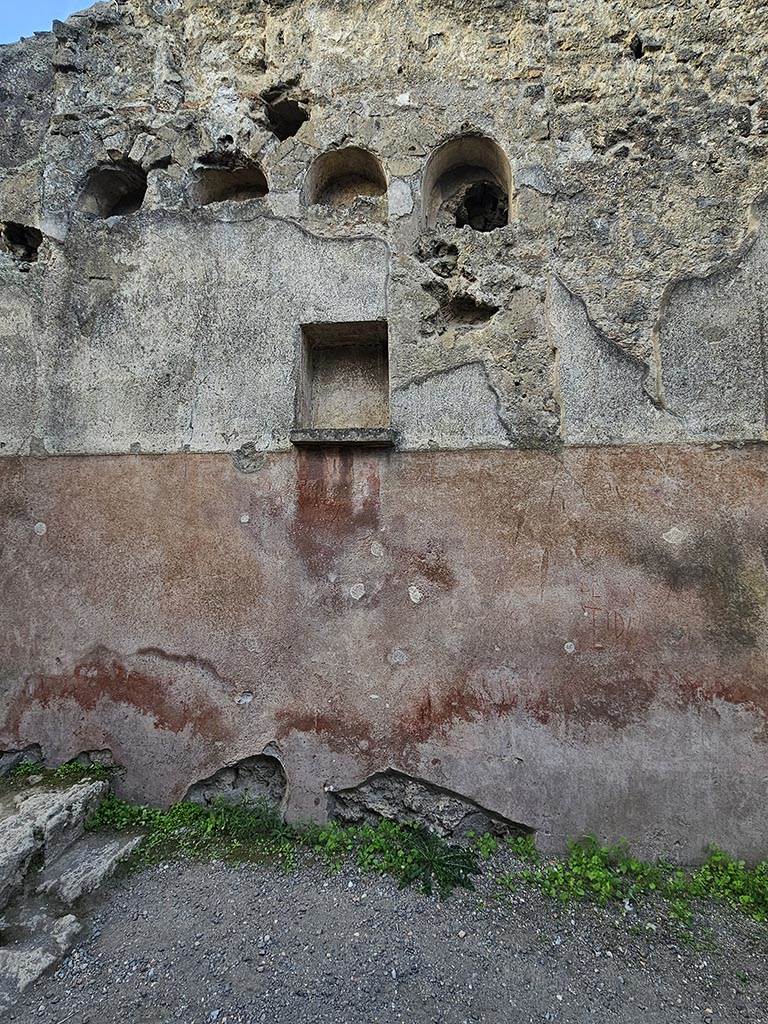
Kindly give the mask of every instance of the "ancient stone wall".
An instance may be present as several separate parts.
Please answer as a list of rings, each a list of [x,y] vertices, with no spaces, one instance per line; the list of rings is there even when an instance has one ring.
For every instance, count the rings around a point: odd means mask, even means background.
[[[281,762],[287,815],[324,817],[331,794],[395,770],[536,832],[552,848],[584,830],[633,840],[643,850],[697,857],[711,839],[754,857],[766,849],[760,799],[766,785],[766,538],[764,525],[768,149],[767,8],[756,0],[403,2],[116,0],[0,51],[0,495],[3,587],[2,750],[39,745],[50,760],[106,749],[126,769],[120,784],[133,796],[167,802],[238,762],[267,755]]]

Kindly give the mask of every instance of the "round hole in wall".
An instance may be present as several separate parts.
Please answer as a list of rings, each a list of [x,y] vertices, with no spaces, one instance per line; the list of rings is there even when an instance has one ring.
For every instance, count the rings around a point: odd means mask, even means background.
[[[308,204],[318,204],[333,207],[350,206],[357,198],[363,196],[377,197],[387,194],[387,182],[381,163],[373,153],[356,146],[352,146],[326,152],[317,157],[310,168],[305,189],[305,196]]]
[[[268,191],[268,183],[265,175],[258,163],[237,153],[211,153],[201,158],[190,174],[188,189],[189,202],[193,206],[204,206],[219,202],[230,201],[241,202],[264,197]]]
[[[423,222],[426,227],[447,226],[469,227],[479,231],[492,231],[509,223],[511,187],[511,171],[506,155],[492,138],[481,135],[465,135],[450,140],[439,147],[431,156],[425,169],[422,188],[423,204]]]
[[[100,163],[88,173],[78,201],[78,209],[84,212],[93,214],[102,218],[132,214],[140,209],[143,203],[147,189],[147,176],[145,170],[129,159],[114,163]]]

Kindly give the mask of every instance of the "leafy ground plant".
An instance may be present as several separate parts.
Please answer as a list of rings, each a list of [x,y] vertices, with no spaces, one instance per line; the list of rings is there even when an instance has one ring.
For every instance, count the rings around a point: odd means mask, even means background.
[[[531,863],[538,863],[540,860],[540,855],[533,835],[528,835],[509,836],[506,841],[507,848],[520,860]]]
[[[22,782],[39,775],[41,784],[73,784],[84,779],[90,779],[109,780],[111,772],[102,765],[92,763],[84,764],[78,761],[67,762],[55,768],[46,768],[40,761],[23,761],[8,772],[5,778],[9,783]]]
[[[397,824],[383,819],[377,826],[364,826],[354,829],[354,847],[357,864],[361,869],[394,876],[403,888],[416,882],[429,895],[436,889],[441,895],[448,895],[456,887],[474,890],[473,876],[479,873],[478,856],[475,850],[451,844],[435,834],[414,826]]]
[[[768,920],[768,862],[764,861],[752,868],[712,846],[707,859],[698,869],[686,870],[663,861],[648,863],[633,857],[624,844],[602,846],[594,836],[570,843],[566,859],[537,863],[520,871],[503,875],[500,881],[506,890],[515,890],[523,883],[532,884],[547,895],[564,903],[580,900],[589,900],[599,903],[637,901],[643,894],[656,893],[665,900],[671,917],[685,924],[693,918],[692,901],[711,900],[729,904],[759,921]],[[530,850],[519,848],[520,859],[532,861]]]
[[[220,801],[208,807],[189,802],[178,803],[166,810],[127,803],[110,793],[90,817],[86,826],[92,830],[108,828],[120,831],[127,829],[143,832],[145,837],[138,851],[138,859],[149,861],[176,855],[203,858],[213,855],[238,859],[273,860],[292,867],[295,858],[296,842],[294,830],[283,822],[274,807],[264,802],[231,805]]]
[[[502,891],[514,891],[526,884],[563,903],[578,901],[637,903],[644,895],[655,894],[665,901],[671,918],[686,925],[692,921],[695,906],[708,899],[727,904],[758,921],[768,921],[768,860],[751,867],[713,846],[702,866],[688,870],[663,861],[651,863],[635,858],[624,844],[602,845],[594,836],[572,842],[564,859],[542,859],[532,835],[510,836],[502,843],[492,834],[472,835],[468,846],[455,845],[421,827],[382,820],[374,825],[351,826],[332,821],[325,825],[287,826],[274,806],[261,801],[233,805],[221,800],[207,806],[183,802],[166,809],[130,804],[109,793],[87,822],[90,829],[131,830],[145,834],[134,860],[144,862],[177,856],[203,858],[212,856],[277,863],[290,870],[302,855],[316,857],[334,870],[351,861],[364,871],[391,876],[403,887],[416,884],[426,893],[450,894],[455,888],[473,889],[483,863],[489,866],[503,847],[521,863],[521,869],[500,876]],[[72,784],[86,778],[109,779],[111,772],[102,766],[74,761],[51,770],[35,762],[22,762],[5,777],[8,784],[15,787],[39,775],[38,784]]]
[[[344,826],[332,822],[325,826],[294,827],[285,824],[274,807],[262,801],[232,805],[219,800],[208,807],[182,801],[166,810],[129,804],[110,794],[88,820],[88,829],[140,830],[145,836],[137,857],[145,861],[177,855],[197,857],[216,855],[233,858],[277,861],[286,867],[293,867],[301,848],[316,855],[334,869],[351,858],[362,870],[394,876],[402,887],[417,883],[426,894],[435,891],[447,896],[455,887],[474,889],[473,876],[479,872],[478,855],[473,849],[458,847],[423,829],[383,820],[376,825]]]

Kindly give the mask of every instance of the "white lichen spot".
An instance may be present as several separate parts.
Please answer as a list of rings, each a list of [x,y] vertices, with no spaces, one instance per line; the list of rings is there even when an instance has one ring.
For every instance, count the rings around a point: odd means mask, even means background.
[[[34,526],[34,533],[39,536],[45,535],[47,531],[47,527],[45,523],[41,521],[37,521]]]
[[[252,702],[254,698],[254,693],[247,691],[242,693],[235,699],[235,703],[239,705],[246,705]]]
[[[410,104],[410,93],[403,93],[398,95],[396,100],[397,106],[404,107]]]
[[[407,653],[399,647],[396,647],[389,652],[388,661],[393,666],[400,666],[406,664],[409,659]]]
[[[575,652],[576,647],[575,643],[571,641],[567,641],[564,645],[564,649],[566,653],[571,654]]]
[[[384,556],[385,550],[383,546],[379,542],[375,541],[370,545],[370,551],[373,556],[379,558]]]
[[[414,604],[418,604],[422,601],[423,597],[422,593],[417,586],[411,585],[408,589],[410,599]]]
[[[247,513],[243,513],[240,517],[240,523],[242,524],[246,524],[250,523],[250,515]]]
[[[669,545],[678,546],[687,538],[687,531],[674,526],[661,536]]]
[[[365,587],[363,583],[358,583],[350,587],[349,594],[352,599],[356,601],[361,599],[365,594]]]

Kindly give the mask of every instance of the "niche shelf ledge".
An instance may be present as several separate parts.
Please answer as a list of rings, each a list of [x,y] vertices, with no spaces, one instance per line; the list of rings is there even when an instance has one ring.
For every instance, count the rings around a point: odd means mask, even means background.
[[[295,446],[304,447],[335,446],[344,446],[392,448],[395,442],[395,431],[391,428],[300,428],[291,430],[290,439]]]

